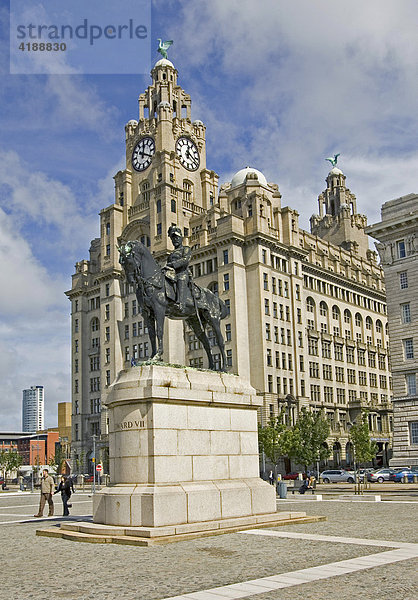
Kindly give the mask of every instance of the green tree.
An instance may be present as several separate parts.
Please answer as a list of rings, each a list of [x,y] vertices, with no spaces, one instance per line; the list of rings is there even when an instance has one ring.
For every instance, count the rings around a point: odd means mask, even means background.
[[[330,456],[330,451],[325,443],[330,433],[330,426],[328,421],[322,412],[314,413],[303,407],[293,428],[288,431],[283,440],[283,450],[298,463],[304,466],[305,471],[311,466],[315,465],[316,461],[324,461]]]
[[[65,458],[65,456],[63,451],[61,445],[57,445],[56,448],[54,456],[50,458],[49,463],[48,463],[50,467],[56,470],[57,474],[58,474],[62,471],[60,471],[62,463]]]
[[[358,465],[362,465],[373,460],[375,458],[378,448],[376,443],[370,439],[370,433],[368,419],[368,412],[363,411],[360,418],[358,418],[355,424],[350,428],[350,438],[354,448],[356,462]]]
[[[6,478],[8,473],[12,471],[17,470],[21,465],[23,461],[22,456],[18,452],[14,450],[8,451],[0,451],[0,465],[4,472],[4,477]]]
[[[263,427],[259,424],[258,427],[259,450],[264,452],[268,459],[273,463],[274,467],[275,481],[277,477],[277,463],[279,459],[283,454],[283,440],[286,434],[287,428],[283,421],[284,421],[284,414],[282,410],[277,417],[270,417],[268,424]]]

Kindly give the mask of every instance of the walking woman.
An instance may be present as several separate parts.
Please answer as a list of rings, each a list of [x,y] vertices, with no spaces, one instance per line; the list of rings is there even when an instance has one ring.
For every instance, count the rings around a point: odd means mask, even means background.
[[[68,477],[62,476],[58,487],[55,493],[61,492],[61,496],[63,504],[63,516],[69,516],[69,509],[72,505],[67,503],[70,499],[73,487],[72,482]]]

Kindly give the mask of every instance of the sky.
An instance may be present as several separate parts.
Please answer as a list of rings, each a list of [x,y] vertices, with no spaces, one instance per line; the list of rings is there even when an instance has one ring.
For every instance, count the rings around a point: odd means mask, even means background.
[[[179,83],[192,97],[192,120],[201,119],[207,127],[207,167],[218,172],[222,184],[245,165],[257,168],[280,187],[283,204],[299,210],[301,227],[309,230],[309,217],[318,211],[317,198],[323,189],[330,164],[323,159],[340,152],[339,166],[347,176],[347,185],[357,197],[357,208],[372,224],[380,220],[380,206],[386,201],[417,191],[418,156],[417,141],[418,121],[418,8],[416,0],[217,0],[153,0],[150,36],[152,64],[158,60],[157,38],[175,40],[168,54],[179,73]],[[63,292],[70,289],[75,262],[88,257],[89,241],[99,234],[99,211],[113,201],[113,175],[124,165],[124,124],[138,118],[137,97],[151,83],[150,75],[9,75],[8,6],[4,0],[0,3],[0,333],[0,431],[21,429],[22,390],[33,385],[45,385],[45,426],[57,426],[57,402],[70,401],[70,304]]]

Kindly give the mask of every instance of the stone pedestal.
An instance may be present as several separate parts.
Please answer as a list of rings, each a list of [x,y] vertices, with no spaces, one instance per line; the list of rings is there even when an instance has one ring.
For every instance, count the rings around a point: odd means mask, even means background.
[[[240,377],[229,374],[157,365],[142,365],[120,373],[108,396],[110,474],[112,485],[95,494],[93,503],[94,523],[99,524],[140,528],[143,536],[154,536],[153,530],[162,532],[164,527],[185,525],[187,531],[222,527],[226,520],[255,522],[254,517],[276,513],[276,497],[274,487],[259,479],[259,464],[257,430],[257,409],[262,401],[251,386]]]

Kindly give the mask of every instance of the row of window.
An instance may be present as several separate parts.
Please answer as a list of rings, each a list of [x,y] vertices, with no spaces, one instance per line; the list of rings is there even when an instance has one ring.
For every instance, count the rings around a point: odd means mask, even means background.
[[[322,358],[333,358],[340,361],[345,360],[350,363],[354,363],[356,354],[357,354],[357,363],[360,365],[366,365],[366,350],[360,348],[356,348],[337,343],[332,344],[330,341],[322,340],[321,343]],[[308,353],[313,356],[319,356],[319,340],[310,336],[308,339]],[[368,365],[372,368],[376,368],[376,353],[370,350],[367,353],[367,357]],[[386,369],[386,355],[382,354],[378,354],[378,367],[382,370]],[[334,352],[332,357],[332,348]]]
[[[199,356],[201,357],[196,357],[189,359],[189,366],[196,368],[203,368],[204,363],[203,362],[203,357]],[[215,352],[213,355],[214,366],[214,370],[219,371],[221,368],[221,354]],[[228,348],[225,352],[226,356],[226,367],[232,367],[233,357],[232,350]]]
[[[274,277],[271,278],[271,283],[270,285],[268,274],[264,272],[263,275],[263,289],[266,291],[270,291],[274,294],[287,298],[289,298],[289,282],[285,280],[284,281],[278,278]],[[300,285],[296,283],[295,290],[295,294],[296,300],[300,300]]]
[[[272,311],[270,305],[270,300],[266,298],[264,300],[264,314],[270,316],[271,313],[274,318],[280,318],[280,320],[284,320],[290,323],[290,306],[281,304],[278,305],[276,302],[272,302]],[[296,309],[298,310],[297,315],[297,322],[301,324],[301,313],[300,309]]]
[[[386,314],[386,305],[383,303],[346,289],[329,283],[311,276],[304,275],[304,287],[317,291],[322,294],[327,295],[343,300],[348,303],[354,304],[381,314]]]
[[[322,372],[319,363],[311,361],[309,363],[309,374],[311,378],[320,378],[322,373],[323,379],[333,381],[333,373],[335,376],[335,381],[345,383],[345,371],[344,367],[336,366],[333,371],[332,366],[326,364],[322,365]],[[348,368],[346,372],[347,382],[351,384],[357,384],[357,375],[359,385],[367,385],[367,372],[363,371],[356,372],[356,370]],[[388,386],[388,379],[386,375],[379,375],[379,387],[386,389]],[[373,373],[369,373],[369,382],[371,387],[377,387],[377,374]],[[391,378],[389,378],[389,382],[391,385]]]

